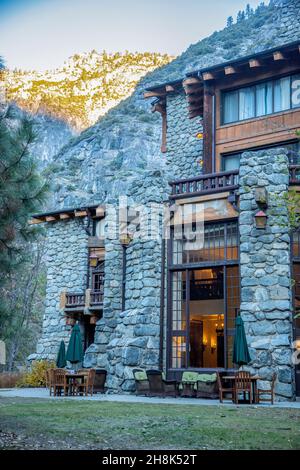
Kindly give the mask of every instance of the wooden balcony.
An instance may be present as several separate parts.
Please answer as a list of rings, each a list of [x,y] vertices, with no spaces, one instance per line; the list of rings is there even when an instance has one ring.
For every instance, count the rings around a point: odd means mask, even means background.
[[[233,170],[231,171],[221,172],[202,175],[191,178],[176,180],[169,183],[171,185],[172,191],[170,198],[173,199],[186,198],[195,196],[199,196],[216,193],[227,191],[233,191],[239,188],[239,170]]]
[[[84,310],[85,308],[93,310],[97,309],[102,308],[104,295],[102,290],[100,291],[89,291],[89,296],[84,292],[79,293],[75,292],[67,292],[66,295],[65,308],[64,306],[65,311],[70,311],[68,312],[77,311],[79,312]]]
[[[239,170],[234,170],[230,171],[201,175],[191,178],[176,180],[169,183],[172,189],[170,199],[178,199],[204,195],[218,193],[226,191],[233,191],[239,189]],[[289,166],[290,178],[290,185],[300,185],[300,164],[294,164]]]
[[[66,301],[65,308],[73,308],[84,307],[85,303],[85,294],[83,293],[75,293],[67,292],[66,295]]]

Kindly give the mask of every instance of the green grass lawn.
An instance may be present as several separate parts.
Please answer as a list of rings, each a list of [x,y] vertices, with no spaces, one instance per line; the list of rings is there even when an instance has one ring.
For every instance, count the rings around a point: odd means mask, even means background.
[[[0,448],[7,449],[178,449],[300,449],[300,409],[285,409],[254,407],[208,406],[157,404],[144,404],[80,401],[13,398],[0,398]]]

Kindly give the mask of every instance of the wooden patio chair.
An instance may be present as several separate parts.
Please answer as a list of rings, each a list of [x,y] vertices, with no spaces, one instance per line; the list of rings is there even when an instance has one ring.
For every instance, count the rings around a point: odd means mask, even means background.
[[[86,396],[90,393],[91,397],[93,395],[93,391],[95,379],[96,372],[95,369],[89,369],[87,374],[85,375],[84,380],[82,383],[77,383],[76,386],[76,394],[80,393],[81,392],[85,394]]]
[[[67,394],[68,386],[66,379],[66,373],[65,369],[53,369],[53,373],[52,371],[53,377],[53,392],[54,396],[61,396],[63,390],[65,396]]]
[[[235,376],[235,380],[234,384],[235,388],[235,403],[238,404],[239,398],[239,394],[243,393],[244,400],[246,400],[246,396],[248,393],[250,403],[254,402],[253,401],[252,385],[250,372],[246,371],[238,371]]]
[[[149,395],[154,396],[161,396],[163,397],[168,396],[172,396],[177,397],[177,382],[172,380],[172,381],[167,380],[163,379],[163,375],[161,371],[157,370],[147,370],[146,372],[149,383],[149,391],[150,389]]]
[[[277,373],[275,371],[272,376],[270,387],[271,388],[265,389],[261,389],[257,388],[256,393],[256,403],[265,402],[271,402],[271,404],[274,404],[275,398],[275,385],[277,377]],[[264,395],[270,395],[270,397],[264,397]]]
[[[45,373],[45,376],[46,388],[50,389],[49,390],[50,395],[51,397],[53,392],[54,394],[54,376],[53,371],[54,369],[50,368],[52,369],[47,369]]]
[[[234,386],[230,387],[224,387],[222,381],[222,377],[220,373],[218,371],[217,374],[217,381],[219,392],[219,399],[221,403],[223,403],[224,397],[224,395],[228,394],[232,395],[231,396],[230,400],[235,401],[235,388]]]
[[[148,396],[150,391],[149,387],[149,383],[146,372],[142,369],[141,369],[136,368],[132,370],[135,381],[136,391],[136,395],[141,395]]]

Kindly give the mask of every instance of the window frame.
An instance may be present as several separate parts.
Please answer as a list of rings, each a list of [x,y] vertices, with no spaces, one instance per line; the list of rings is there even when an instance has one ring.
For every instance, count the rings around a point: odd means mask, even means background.
[[[271,78],[249,83],[231,88],[220,90],[221,95],[220,106],[220,127],[229,126],[241,122],[245,122],[270,116],[290,111],[298,110],[300,109],[300,105],[293,107],[292,102],[292,77],[299,75],[299,81],[300,79],[300,71],[296,71],[298,72],[289,73]],[[228,122],[224,122],[225,114],[225,94],[232,92],[237,91],[237,104],[238,112],[239,114],[240,102],[240,95],[239,91],[245,88],[251,88],[252,86],[254,89],[254,116],[250,118],[240,119],[234,121]],[[274,86],[275,82],[287,77],[289,78],[290,86],[289,85],[290,93],[290,104],[289,108],[282,110],[278,111],[274,111]],[[268,83],[272,83],[272,111],[273,112],[257,116],[257,93],[256,86],[259,85],[265,84]]]
[[[227,328],[228,309],[227,300],[227,268],[235,266],[238,267],[239,277],[239,295],[241,295],[240,268],[239,233],[238,218],[231,218],[226,220],[212,221],[208,222],[204,225],[224,224],[226,226],[235,221],[237,227],[238,245],[238,253],[237,259],[224,259],[220,261],[208,261],[193,263],[173,264],[173,226],[171,229],[171,235],[168,241],[168,267],[167,290],[167,325],[166,358],[167,372],[172,374],[184,370],[208,371],[225,370],[234,370],[228,367],[227,348],[227,340],[228,336],[233,336],[234,330]],[[190,272],[197,269],[220,267],[223,266],[224,316],[224,367],[210,368],[195,368],[189,366],[189,349],[187,346],[190,340],[190,301]],[[181,330],[173,330],[173,275],[178,272],[185,272],[186,284],[185,291],[186,293],[185,308],[186,328]],[[181,337],[185,338],[186,346],[186,365],[180,368],[172,367],[173,353],[173,337]],[[226,245],[227,233],[227,226],[224,231],[224,242]]]

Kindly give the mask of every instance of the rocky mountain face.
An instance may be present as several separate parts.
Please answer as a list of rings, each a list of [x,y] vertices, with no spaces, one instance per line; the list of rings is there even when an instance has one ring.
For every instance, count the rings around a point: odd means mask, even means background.
[[[152,53],[119,53],[109,54],[105,52],[99,53],[95,51],[88,53],[73,55],[61,68],[44,72],[12,70],[8,70],[4,72],[1,85],[5,89],[7,100],[15,102],[21,109],[36,114],[48,115],[66,122],[72,128],[80,131],[92,125],[110,109],[117,105],[120,101],[130,96],[138,82],[144,75],[170,62],[173,58],[166,54]]]
[[[159,152],[161,127],[160,116],[150,113],[150,103],[143,99],[143,91],[150,86],[182,78],[187,72],[267,49],[296,40],[300,38],[300,0],[272,0],[268,6],[260,5],[256,10],[232,25],[191,46],[180,56],[168,64],[148,74],[138,83],[134,92],[130,97],[111,110],[94,125],[70,141],[55,157],[56,206],[71,206],[77,204],[83,204],[103,202],[107,197],[114,198],[120,194],[129,193],[131,187],[155,172],[166,173],[165,156]]]

